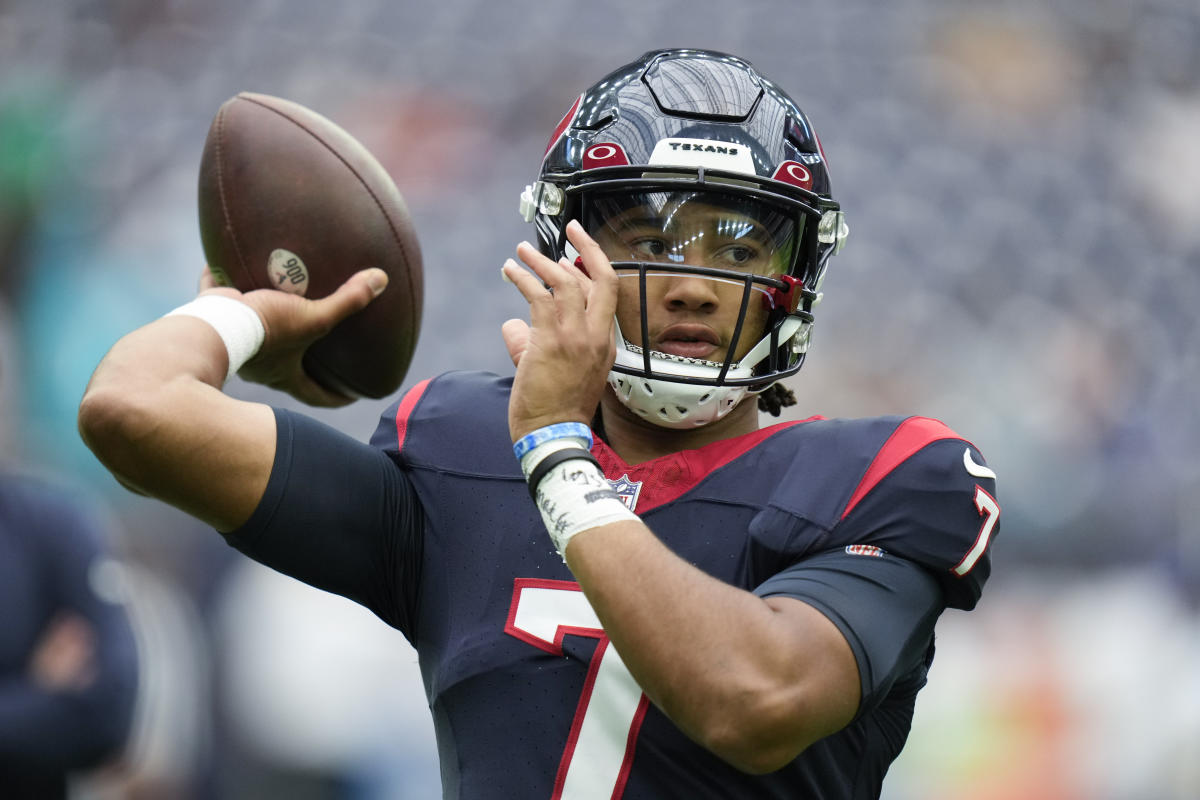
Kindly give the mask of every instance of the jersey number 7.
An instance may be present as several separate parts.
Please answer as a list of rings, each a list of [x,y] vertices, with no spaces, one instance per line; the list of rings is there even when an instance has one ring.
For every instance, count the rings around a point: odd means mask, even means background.
[[[637,736],[649,703],[600,626],[599,620],[577,583],[567,581],[517,578],[505,632],[551,654],[563,657],[562,641],[569,634],[598,639],[556,776],[552,800],[615,800],[622,796],[632,762]]]

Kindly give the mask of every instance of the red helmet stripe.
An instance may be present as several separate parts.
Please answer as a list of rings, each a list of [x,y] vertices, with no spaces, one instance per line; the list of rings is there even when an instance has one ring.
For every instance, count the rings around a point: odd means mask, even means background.
[[[825,167],[827,174],[829,170],[829,165],[820,140],[814,129],[813,133],[813,137],[816,143],[821,160]]]
[[[576,100],[564,117],[560,121],[556,127],[546,147],[544,155],[548,154],[553,147],[569,126],[576,114],[583,98],[582,93]]]

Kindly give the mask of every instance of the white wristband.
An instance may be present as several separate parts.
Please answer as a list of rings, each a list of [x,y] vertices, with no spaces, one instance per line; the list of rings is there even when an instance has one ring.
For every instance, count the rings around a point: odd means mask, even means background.
[[[574,536],[586,530],[619,521],[640,519],[625,504],[616,493],[595,464],[582,458],[565,461],[551,468],[538,484],[536,491],[536,503],[546,527],[557,550],[564,560],[567,545]]]
[[[228,368],[225,380],[229,379],[251,358],[257,353],[265,338],[265,328],[257,312],[247,304],[231,297],[210,294],[201,296],[171,311],[164,316],[184,315],[201,319],[210,325],[218,334],[224,343],[228,357]]]

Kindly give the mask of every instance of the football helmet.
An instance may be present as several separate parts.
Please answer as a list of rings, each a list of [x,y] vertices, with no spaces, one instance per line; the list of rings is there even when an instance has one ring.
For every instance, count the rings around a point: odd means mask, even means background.
[[[640,331],[622,331],[618,314],[616,338],[617,356],[608,380],[622,402],[637,415],[665,428],[690,428],[720,419],[747,396],[799,371],[808,348],[814,312],[829,257],[841,249],[849,232],[842,211],[832,197],[825,157],[808,119],[791,99],[743,59],[709,50],[674,49],[653,51],[610,74],[580,95],[552,133],[537,180],[521,194],[522,217],[535,224],[539,249],[550,258],[578,261],[565,235],[566,222],[577,218],[601,244],[625,286],[637,286],[640,299]],[[736,326],[720,361],[689,355],[686,345],[669,354],[649,346],[647,290],[681,276],[697,276],[742,290]],[[701,250],[695,243],[723,241],[719,252]],[[637,345],[626,337],[640,332]]]

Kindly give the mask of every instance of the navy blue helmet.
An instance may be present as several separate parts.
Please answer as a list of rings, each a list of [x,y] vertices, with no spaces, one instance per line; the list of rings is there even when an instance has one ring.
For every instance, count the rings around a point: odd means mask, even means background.
[[[691,49],[654,50],[605,77],[580,96],[553,132],[537,180],[522,194],[521,213],[536,226],[539,248],[553,259],[577,257],[564,235],[567,221],[577,218],[593,236],[612,230],[636,208],[641,217],[678,218],[687,206],[728,215],[719,223],[727,230],[748,219],[770,255],[751,272],[733,261],[710,264],[688,263],[680,233],[674,250],[671,242],[608,254],[619,276],[642,281],[642,342],[646,341],[645,285],[648,275],[695,274],[745,287],[734,340],[721,362],[687,358],[636,346],[618,332],[618,356],[609,380],[619,397],[639,415],[663,426],[681,428],[704,424],[725,415],[748,392],[758,392],[799,370],[807,350],[815,305],[829,257],[840,249],[849,230],[832,195],[826,161],[815,131],[796,103],[743,59],[716,52]],[[750,348],[737,346],[738,339],[757,342]],[[764,330],[752,330],[747,317]]]

